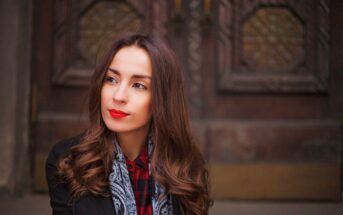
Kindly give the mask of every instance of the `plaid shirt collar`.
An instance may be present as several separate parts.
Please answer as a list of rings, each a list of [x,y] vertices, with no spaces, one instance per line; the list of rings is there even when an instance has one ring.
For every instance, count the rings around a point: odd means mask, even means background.
[[[144,170],[148,170],[148,152],[147,147],[144,147],[138,157],[133,161],[129,160],[125,155],[126,164],[127,166],[129,171],[130,171],[130,167],[137,167],[137,166],[144,169]]]
[[[144,147],[140,154],[134,161],[130,161],[126,156],[126,163],[130,178],[132,187],[135,197],[137,212],[138,215],[152,215],[152,207],[149,183],[149,160],[148,151],[147,147]]]

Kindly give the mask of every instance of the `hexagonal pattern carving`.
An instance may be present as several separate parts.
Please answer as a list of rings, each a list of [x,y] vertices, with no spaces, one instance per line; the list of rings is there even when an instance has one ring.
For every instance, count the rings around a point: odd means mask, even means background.
[[[330,0],[308,1],[276,0],[230,0],[218,0],[216,7],[216,44],[217,82],[218,90],[222,92],[239,92],[258,93],[262,92],[293,93],[310,93],[327,92],[329,81],[329,69],[330,11]]]

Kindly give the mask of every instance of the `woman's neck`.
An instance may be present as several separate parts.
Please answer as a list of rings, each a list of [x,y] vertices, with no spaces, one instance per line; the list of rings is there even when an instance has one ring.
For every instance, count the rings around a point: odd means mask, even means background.
[[[117,133],[117,137],[121,147],[121,149],[126,157],[130,160],[132,161],[136,159],[139,155],[141,151],[146,144],[148,130],[143,129],[137,132],[127,132]]]

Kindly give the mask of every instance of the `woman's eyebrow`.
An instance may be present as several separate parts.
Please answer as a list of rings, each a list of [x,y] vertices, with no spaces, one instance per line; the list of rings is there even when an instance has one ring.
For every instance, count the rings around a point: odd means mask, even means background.
[[[146,75],[142,75],[136,74],[131,77],[134,79],[151,79],[151,76]],[[119,71],[115,69],[111,68],[108,68],[109,71],[119,76],[121,75]]]
[[[115,74],[120,76],[119,70],[118,72],[117,70],[112,68],[108,68],[109,71]]]

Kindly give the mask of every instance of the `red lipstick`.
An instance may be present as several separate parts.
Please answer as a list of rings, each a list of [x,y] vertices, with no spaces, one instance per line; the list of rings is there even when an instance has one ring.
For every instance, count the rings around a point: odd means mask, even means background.
[[[110,109],[112,110],[109,110],[109,112],[112,118],[118,119],[121,118],[128,116],[129,114],[119,110],[114,109]]]

